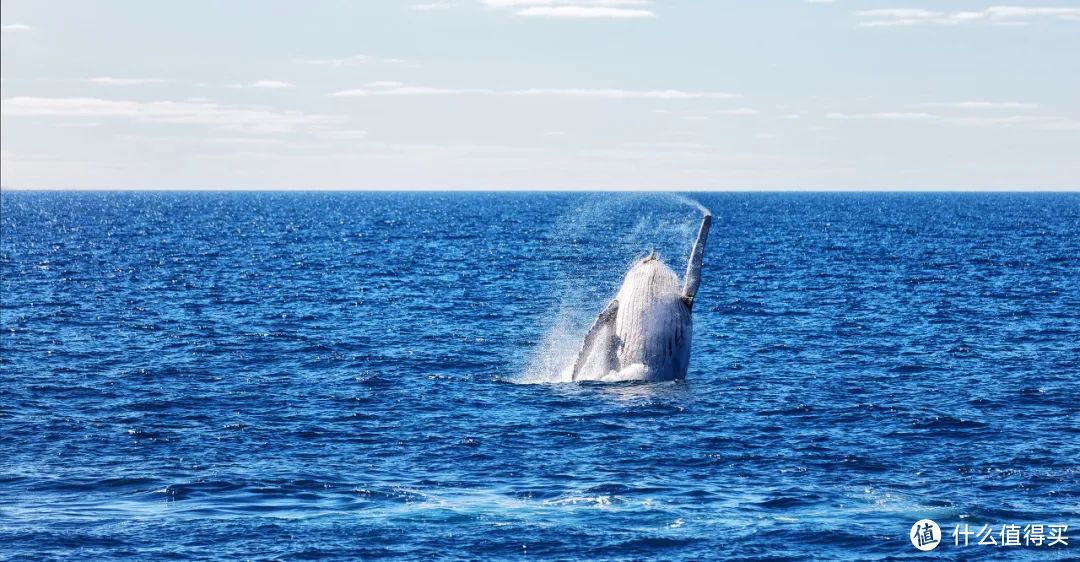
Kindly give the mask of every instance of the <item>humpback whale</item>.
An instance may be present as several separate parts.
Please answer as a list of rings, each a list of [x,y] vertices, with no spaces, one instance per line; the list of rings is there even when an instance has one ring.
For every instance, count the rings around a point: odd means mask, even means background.
[[[703,253],[713,217],[707,212],[702,219],[681,286],[677,275],[653,253],[635,263],[627,273],[616,295],[597,317],[587,333],[572,368],[571,380],[625,381],[629,380],[662,381],[684,379],[688,369],[691,341],[693,304],[700,284]]]

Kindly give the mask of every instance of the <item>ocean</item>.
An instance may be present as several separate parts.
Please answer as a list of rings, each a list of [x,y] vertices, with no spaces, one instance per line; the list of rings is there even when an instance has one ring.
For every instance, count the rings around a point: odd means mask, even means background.
[[[1064,560],[1080,552],[1080,194],[795,193],[619,194],[614,193],[4,192],[0,204],[0,560],[460,559],[465,560],[878,560],[920,556],[908,534],[917,519],[934,519],[942,534],[933,559]],[[559,376],[592,320],[614,294],[629,264],[653,250],[681,275],[701,216],[696,201],[715,214],[694,314],[693,349],[686,381],[666,383],[566,383]],[[1070,544],[1003,546],[1006,526],[1069,524]],[[997,545],[967,543],[953,531],[985,528]]]

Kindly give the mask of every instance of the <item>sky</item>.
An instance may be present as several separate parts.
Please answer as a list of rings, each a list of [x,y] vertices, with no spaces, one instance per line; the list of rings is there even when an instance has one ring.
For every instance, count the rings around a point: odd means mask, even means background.
[[[2,108],[0,184],[5,188],[156,189],[588,189],[711,190],[1080,190],[1080,0],[1011,1],[925,0],[544,0],[186,1],[182,2],[6,0],[2,4]]]

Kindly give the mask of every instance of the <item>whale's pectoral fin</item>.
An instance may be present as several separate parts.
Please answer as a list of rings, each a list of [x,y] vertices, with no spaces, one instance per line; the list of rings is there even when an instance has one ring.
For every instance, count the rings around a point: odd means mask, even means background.
[[[610,362],[610,357],[613,352],[614,334],[614,322],[618,309],[618,300],[612,300],[596,319],[586,335],[573,367],[572,380],[577,380],[581,374],[582,369],[598,347],[598,343],[605,343],[600,350],[604,355],[604,360]],[[599,341],[602,335],[610,341]]]
[[[682,295],[682,299],[688,308],[692,308],[695,297],[701,282],[701,271],[704,251],[709,231],[711,227],[712,216],[709,214],[705,214],[702,220],[697,237],[693,246],[690,259],[684,277],[684,285]]]

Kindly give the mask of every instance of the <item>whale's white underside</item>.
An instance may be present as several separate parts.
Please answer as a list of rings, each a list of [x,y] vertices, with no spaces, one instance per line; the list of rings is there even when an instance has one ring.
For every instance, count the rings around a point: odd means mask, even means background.
[[[649,258],[635,264],[626,277],[615,299],[619,304],[613,319],[605,324],[589,348],[583,351],[586,355],[584,367],[577,372],[574,380],[671,380],[684,377],[689,362],[690,342],[692,326],[690,310],[682,299],[681,285],[676,274],[658,259]]]

